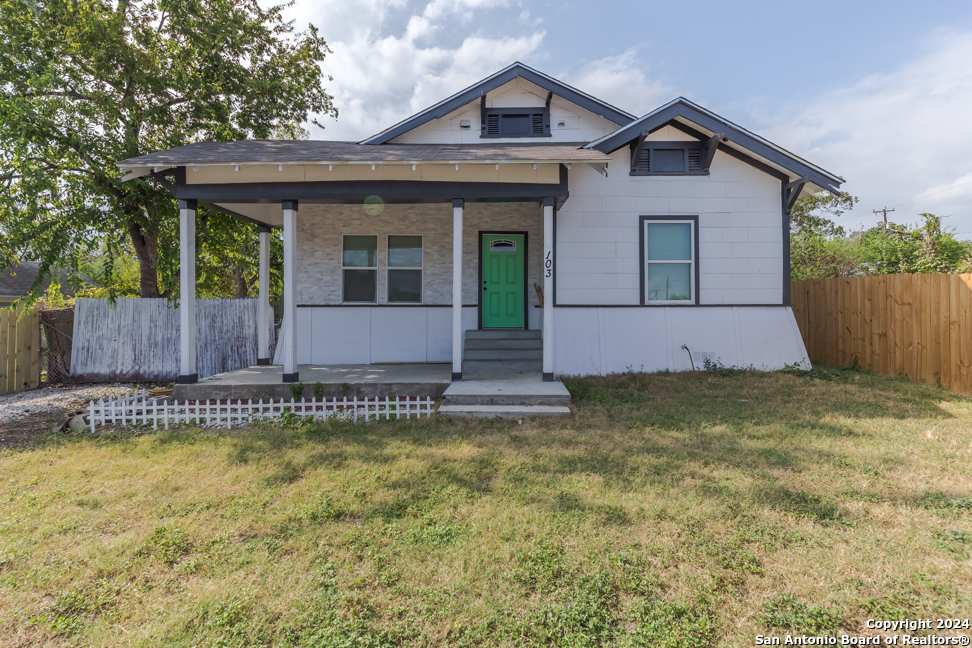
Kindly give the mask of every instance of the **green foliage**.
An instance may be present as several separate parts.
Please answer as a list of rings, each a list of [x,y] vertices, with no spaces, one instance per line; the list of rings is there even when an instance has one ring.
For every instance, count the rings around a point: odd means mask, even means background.
[[[700,600],[692,604],[654,599],[646,601],[639,611],[640,626],[635,635],[640,645],[664,648],[707,648],[711,646],[714,632],[711,606],[701,597]]]
[[[842,621],[842,611],[838,609],[830,609],[819,606],[810,606],[800,601],[788,592],[782,592],[774,599],[762,605],[763,621],[772,627],[813,635],[823,634],[840,628]]]
[[[927,213],[920,214],[923,223],[913,226],[890,223],[885,227],[883,222],[870,229],[849,234],[832,220],[854,207],[858,199],[844,192],[839,195],[813,195],[799,199],[791,213],[791,277],[794,281],[881,274],[914,273],[951,273],[968,271],[972,262],[972,242],[956,239],[953,231],[943,227],[941,217]]]
[[[459,539],[464,527],[453,521],[438,523],[433,519],[429,519],[422,522],[413,524],[406,530],[405,537],[408,541],[414,544],[422,544],[434,547],[442,547],[454,544]]]
[[[323,398],[324,392],[324,388],[323,384],[318,380],[313,387],[313,394],[314,398],[319,400]]]
[[[794,281],[825,278],[852,276],[857,266],[857,262],[853,247],[846,235],[844,228],[836,225],[831,218],[837,218],[854,207],[859,199],[842,191],[839,195],[825,194],[815,194],[799,199],[794,206],[790,216],[791,238],[791,277]]]
[[[299,126],[311,114],[337,114],[321,83],[326,79],[320,65],[329,50],[313,26],[298,34],[283,18],[283,6],[262,7],[256,0],[137,1],[0,0],[0,182],[0,261],[8,265],[17,258],[41,260],[41,268],[30,299],[56,267],[67,267],[73,284],[82,265],[95,256],[111,297],[126,287],[115,285],[115,261],[132,253],[139,261],[139,292],[143,297],[174,296],[178,289],[178,221],[175,200],[157,179],[147,176],[122,183],[117,161],[198,141],[307,136]],[[244,256],[251,267],[256,236],[251,225],[201,208],[199,242],[200,282],[214,292],[225,292],[227,279],[243,286],[252,279],[234,276],[235,261]]]
[[[861,234],[859,243],[861,266],[867,274],[926,273],[951,273],[968,271],[972,255],[972,242],[956,240],[951,231],[943,228],[941,217],[922,212],[923,223],[917,226],[899,225],[890,222],[886,233],[882,224]]]
[[[144,541],[137,551],[137,555],[148,557],[153,557],[164,563],[172,564],[191,550],[192,546],[184,530],[180,528],[163,526],[155,529],[151,536]]]
[[[549,592],[556,588],[570,575],[570,571],[563,546],[543,543],[531,550],[517,552],[515,557],[517,566],[511,573],[512,580],[525,586],[529,589],[544,592]]]
[[[298,383],[290,385],[289,389],[291,393],[294,400],[299,401],[303,396],[304,388],[304,384],[302,383]]]

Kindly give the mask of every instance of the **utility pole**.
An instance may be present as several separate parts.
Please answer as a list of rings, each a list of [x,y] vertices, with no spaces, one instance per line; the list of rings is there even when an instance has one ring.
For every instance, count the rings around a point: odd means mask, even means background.
[[[880,210],[872,210],[873,214],[883,213],[884,231],[887,232],[887,213],[896,211],[892,208],[891,210],[886,207]]]

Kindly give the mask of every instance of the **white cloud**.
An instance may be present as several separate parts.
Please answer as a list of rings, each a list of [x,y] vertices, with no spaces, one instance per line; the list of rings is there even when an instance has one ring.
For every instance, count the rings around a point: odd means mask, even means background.
[[[667,83],[647,77],[644,71],[646,65],[639,60],[637,50],[632,48],[619,55],[606,57],[584,64],[576,72],[565,74],[564,80],[587,93],[635,115],[640,116],[675,98],[674,90]]]
[[[972,238],[972,183],[972,140],[972,120],[968,119],[972,98],[972,32],[938,32],[928,41],[934,44],[907,64],[892,72],[866,77],[854,85],[825,94],[802,106],[789,106],[795,119],[778,118],[764,133],[783,146],[848,179],[844,189],[861,198],[860,209],[842,219],[848,225],[872,226],[876,218],[870,211],[886,206],[896,208],[894,219],[899,222],[916,222],[918,212],[932,212],[941,215],[954,214],[945,224]]]
[[[325,15],[328,21],[320,29],[334,52],[325,61],[324,70],[334,77],[326,88],[333,94],[340,113],[338,120],[323,118],[326,130],[312,129],[312,137],[357,140],[373,134],[435,103],[518,60],[534,55],[543,41],[544,32],[527,30],[519,34],[509,34],[508,24],[504,23],[506,35],[495,37],[473,31],[463,37],[455,32],[456,25],[469,28],[478,12],[501,8],[508,12],[512,0],[432,0],[418,13],[406,16],[407,6],[403,0],[333,0],[321,2],[302,0],[288,15],[296,20],[298,29],[309,21],[318,26]],[[383,34],[383,27],[397,18],[407,19],[399,33]]]

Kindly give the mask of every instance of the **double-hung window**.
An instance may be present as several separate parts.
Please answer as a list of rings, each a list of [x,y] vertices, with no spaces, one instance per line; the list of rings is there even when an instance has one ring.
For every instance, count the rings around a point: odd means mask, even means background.
[[[643,304],[697,304],[697,218],[685,219],[674,217],[642,217]]]
[[[410,236],[388,235],[387,264],[387,302],[392,303],[422,303],[422,271],[423,257],[421,236]]]
[[[377,284],[377,236],[365,236],[345,235],[343,239],[343,254],[342,258],[343,274],[343,302],[357,302],[372,303],[376,302]]]

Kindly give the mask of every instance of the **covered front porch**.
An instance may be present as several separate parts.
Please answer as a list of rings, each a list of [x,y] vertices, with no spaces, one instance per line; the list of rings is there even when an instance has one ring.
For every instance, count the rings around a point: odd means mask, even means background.
[[[428,378],[427,385],[462,381],[467,331],[534,330],[543,347],[535,375],[509,362],[489,363],[494,348],[482,340],[474,345],[482,367],[510,368],[506,378],[553,382],[554,221],[556,208],[566,200],[569,165],[583,163],[604,166],[603,155],[567,146],[354,145],[329,142],[251,142],[201,143],[118,163],[132,178],[151,174],[167,184],[179,200],[181,272],[180,386],[257,385],[369,384],[366,375],[380,376],[387,369],[334,370],[334,366],[373,365],[380,362],[437,363],[413,371]],[[201,204],[255,224],[260,237],[258,367],[200,380],[195,364],[195,221]],[[521,245],[520,292],[504,294],[504,304],[521,298],[520,320],[488,320],[483,307],[490,276],[483,266],[489,243],[512,250]],[[410,268],[421,273],[420,298],[404,304],[390,293],[392,238],[420,238],[420,263]],[[270,358],[269,253],[269,237],[275,227],[283,230],[283,319],[276,354]],[[348,285],[365,280],[373,283],[372,294],[356,285],[351,298]],[[514,340],[504,347],[511,353],[530,341]],[[535,219],[532,232],[522,223]],[[336,379],[343,372],[355,380]]]

